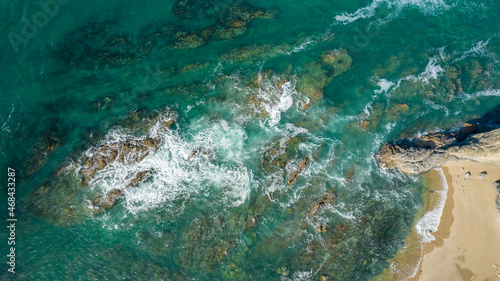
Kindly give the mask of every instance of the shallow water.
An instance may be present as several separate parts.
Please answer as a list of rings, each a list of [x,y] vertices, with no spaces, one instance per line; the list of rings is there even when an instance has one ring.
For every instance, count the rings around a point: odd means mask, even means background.
[[[162,1],[93,1],[60,3],[43,25],[39,17],[36,32],[25,28],[24,16],[31,21],[44,9],[35,1],[19,3],[0,1],[4,38],[1,42],[0,145],[3,169],[17,169],[16,214],[16,275],[9,274],[4,262],[1,280],[281,280],[319,280],[323,274],[334,280],[368,280],[380,274],[403,243],[422,204],[426,188],[419,176],[410,176],[378,167],[374,155],[385,142],[437,130],[454,129],[495,109],[500,103],[500,78],[498,70],[500,4],[494,1],[424,1],[293,1],[271,4],[267,1],[188,1],[184,4]],[[84,163],[84,157],[103,145],[147,135],[160,137],[161,146],[138,163],[113,162],[97,173],[87,186],[78,182],[77,173]],[[131,176],[140,171],[150,171],[152,177],[125,191],[115,205],[95,215],[91,200],[116,188],[124,188]],[[244,7],[244,12],[261,10],[265,13],[244,23],[244,28],[229,28],[238,10],[233,7]],[[287,182],[305,156],[310,162],[291,184]],[[213,32],[208,38],[181,41],[194,32],[200,36],[202,30]],[[176,119],[170,130],[161,130],[161,120]],[[3,191],[0,207],[7,218],[7,194]],[[317,227],[325,223],[327,232],[318,232]],[[152,121],[145,121],[149,115],[160,115]],[[7,243],[2,244],[2,255],[7,253]],[[6,241],[8,233],[1,232],[1,241]],[[317,212],[312,211],[318,202],[323,202]],[[22,42],[12,40],[13,36],[23,37]],[[6,171],[0,178],[7,183]]]

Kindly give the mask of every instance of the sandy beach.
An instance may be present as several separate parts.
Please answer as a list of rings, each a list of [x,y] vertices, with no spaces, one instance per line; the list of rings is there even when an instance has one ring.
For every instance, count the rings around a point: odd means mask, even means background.
[[[493,182],[500,179],[500,166],[491,166],[468,161],[461,161],[457,162],[449,162],[442,166],[448,187],[447,196],[438,230],[432,234],[436,240],[423,244],[422,259],[415,276],[408,280],[500,280],[500,215],[496,209],[496,192],[493,186]]]
[[[427,280],[431,281],[462,280],[500,280],[500,215],[496,208],[496,192],[492,183],[500,179],[500,166],[492,166],[469,161],[449,162],[442,166],[442,170],[434,169],[424,174],[424,179],[428,188],[428,194],[424,195],[424,203],[421,213],[417,214],[413,228],[405,240],[405,244],[391,261],[391,267],[387,269],[372,281],[401,280]],[[422,243],[422,237],[418,232],[415,225],[419,224],[423,217],[433,212],[440,217],[437,231],[427,232],[426,237],[431,235],[435,238],[431,242]],[[446,180],[443,182],[443,174]]]

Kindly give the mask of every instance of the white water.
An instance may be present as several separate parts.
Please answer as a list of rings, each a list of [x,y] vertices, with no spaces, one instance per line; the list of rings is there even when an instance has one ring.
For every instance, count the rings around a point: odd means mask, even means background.
[[[105,194],[115,188],[123,188],[140,171],[151,171],[151,178],[133,188],[126,189],[123,198],[123,204],[128,212],[135,214],[141,211],[146,211],[158,207],[167,208],[171,207],[174,200],[186,198],[192,195],[203,194],[210,190],[210,194],[219,194],[223,204],[233,206],[243,203],[247,198],[251,190],[252,172],[245,167],[244,162],[248,157],[244,149],[244,143],[246,136],[244,129],[237,125],[231,125],[224,121],[209,121],[202,119],[193,122],[184,136],[173,130],[168,130],[164,132],[158,130],[159,126],[153,126],[149,135],[160,135],[162,143],[158,151],[149,155],[142,162],[131,164],[126,164],[115,161],[97,173],[92,183],[93,188],[101,191]],[[108,143],[132,137],[126,131],[118,129],[111,132],[104,143]],[[192,156],[194,150],[199,152]]]
[[[270,115],[269,125],[274,126],[279,123],[281,117],[281,113],[286,111],[292,106],[293,102],[292,91],[293,93],[294,89],[292,85],[288,80],[282,87],[282,93],[277,104],[269,103],[271,104],[266,104],[266,110]]]
[[[382,89],[373,91],[377,94],[384,92],[389,93],[400,87],[402,83],[407,82],[421,83],[421,84],[425,85],[429,84],[431,80],[437,79],[440,75],[444,74],[445,70],[438,64],[436,58],[431,58],[426,66],[424,71],[417,75],[409,75],[400,79],[395,83],[386,79],[378,79],[377,85]]]
[[[434,191],[438,194],[438,201],[434,209],[428,212],[419,220],[415,226],[417,233],[419,233],[422,238],[422,243],[427,243],[436,240],[432,233],[437,231],[439,226],[441,217],[444,207],[448,190],[448,185],[445,177],[441,168],[438,169],[441,180],[440,185],[441,183],[442,188]]]
[[[396,84],[392,82],[385,79],[379,79],[377,83],[377,84],[380,88],[380,90],[375,90],[374,92],[377,94],[384,93],[388,93],[389,89],[395,85]]]
[[[376,15],[377,10],[386,8],[389,9],[394,9],[394,11],[384,18],[391,19],[397,17],[405,7],[414,7],[419,9],[422,13],[427,14],[434,14],[439,11],[448,9],[450,6],[443,0],[375,0],[367,6],[360,8],[352,13],[344,13],[340,15],[335,16],[335,20],[339,23],[348,24],[358,20],[359,19],[370,18]]]

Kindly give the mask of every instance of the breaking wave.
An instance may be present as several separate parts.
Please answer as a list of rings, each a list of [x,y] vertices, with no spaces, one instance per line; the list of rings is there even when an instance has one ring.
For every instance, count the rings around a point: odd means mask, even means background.
[[[335,16],[336,23],[348,24],[358,20],[359,19],[371,18],[376,15],[377,10],[382,9],[392,9],[393,11],[388,15],[384,18],[389,20],[398,16],[404,8],[409,7],[414,7],[419,9],[422,13],[427,14],[433,14],[443,10],[447,10],[450,6],[443,0],[375,0],[367,6],[360,8],[352,13],[344,13],[340,15]]]

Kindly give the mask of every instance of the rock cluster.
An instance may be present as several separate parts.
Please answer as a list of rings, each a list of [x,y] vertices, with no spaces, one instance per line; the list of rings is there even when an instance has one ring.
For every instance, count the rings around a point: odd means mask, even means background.
[[[88,156],[79,172],[82,176],[82,183],[87,184],[91,181],[92,177],[99,171],[103,169],[109,164],[114,161],[122,163],[130,164],[139,162],[149,155],[151,151],[155,151],[160,147],[161,142],[159,137],[152,138],[148,137],[140,140],[129,139],[124,141],[104,145],[96,149],[91,156]]]
[[[77,160],[69,161],[60,167],[34,191],[27,204],[28,208],[37,216],[43,217],[58,225],[66,226],[83,221],[115,205],[126,189],[132,188],[149,178],[153,172],[149,170],[140,171],[125,178],[123,186],[119,186],[103,194],[97,189],[88,188],[98,173],[113,163],[132,164],[141,162],[149,155],[159,149],[161,144],[161,133],[166,131],[173,123],[176,117],[169,117],[160,112],[137,121],[133,127],[139,131],[150,129],[156,126],[159,130],[153,130],[144,135],[135,136],[129,136],[125,139],[102,143],[88,150]]]
[[[485,132],[479,132],[476,125],[467,124],[462,128],[454,131],[434,133],[429,134],[413,139],[409,139],[387,144],[383,146],[377,156],[379,163],[387,168],[397,168],[402,171],[409,174],[416,174],[421,173],[442,165],[448,161],[469,160],[492,165],[499,165],[500,149],[500,128]]]

